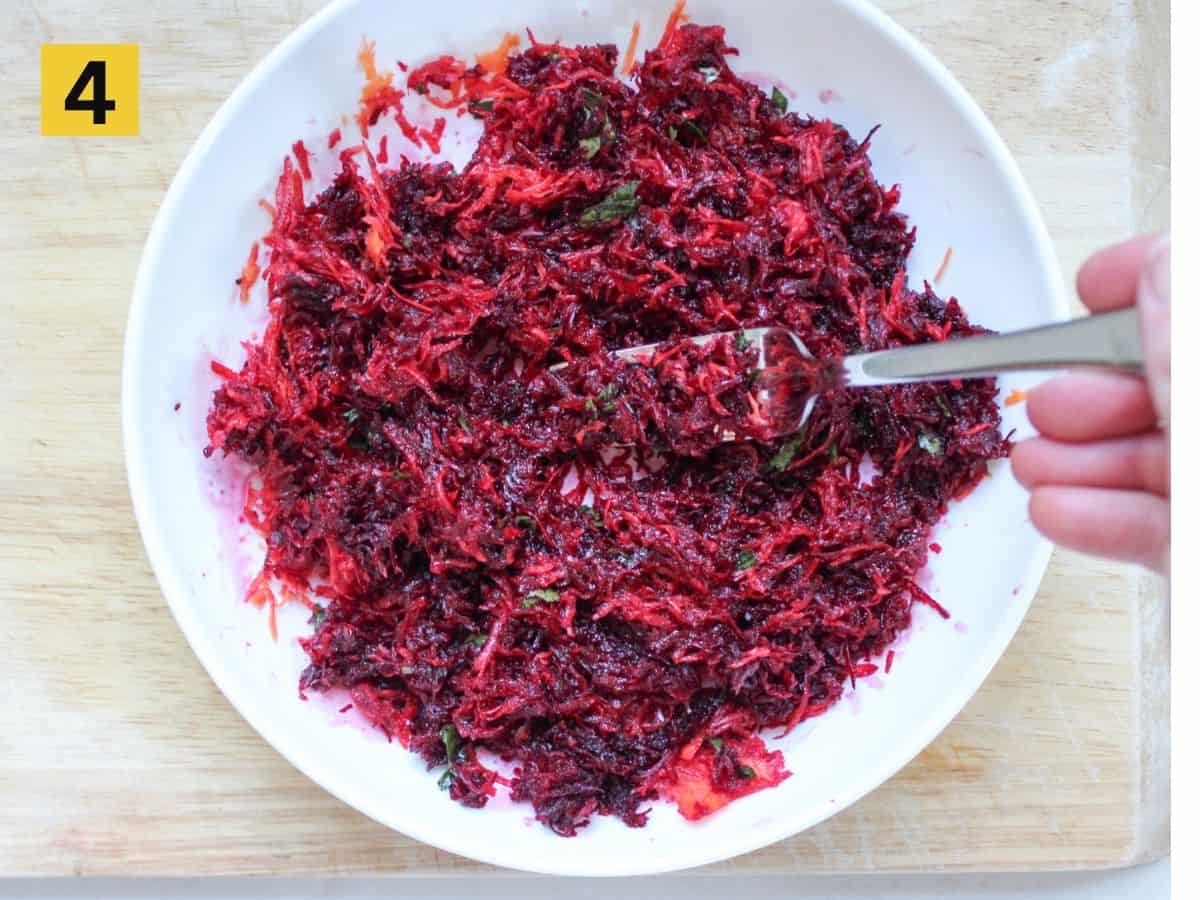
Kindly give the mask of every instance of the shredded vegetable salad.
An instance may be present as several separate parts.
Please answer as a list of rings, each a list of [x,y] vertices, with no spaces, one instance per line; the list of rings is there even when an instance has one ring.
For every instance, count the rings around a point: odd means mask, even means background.
[[[976,334],[956,301],[908,287],[905,264],[916,235],[898,209],[900,191],[873,178],[868,147],[834,122],[789,112],[787,96],[737,77],[722,28],[682,24],[680,16],[622,81],[622,47],[509,42],[472,64],[446,56],[410,70],[380,71],[367,47],[360,141],[341,141],[340,171],[310,203],[303,198],[309,153],[285,163],[272,204],[273,224],[243,275],[267,279],[270,321],[239,370],[213,363],[222,380],[208,415],[209,449],[250,462],[256,473],[246,513],[266,538],[267,556],[255,596],[272,589],[315,598],[301,692],[346,689],[369,722],[424,759],[451,799],[478,808],[503,789],[557,833],[570,836],[599,814],[642,826],[653,798],[669,799],[691,820],[790,777],[781,754],[763,742],[830,708],[853,683],[893,663],[889,644],[909,627],[914,603],[943,610],[918,584],[935,522],[1007,452],[992,382],[904,386],[825,395],[803,433],[718,442],[719,424],[749,414],[744,398],[756,375],[753,356],[735,338],[697,347],[685,337],[773,324],[793,329],[819,358]],[[410,160],[394,140],[387,163],[365,136],[382,116],[394,117],[409,142],[436,150],[446,125],[414,126],[403,108],[414,101],[482,120],[483,137],[466,167]],[[609,351],[664,340],[672,345],[650,361],[618,362]]]

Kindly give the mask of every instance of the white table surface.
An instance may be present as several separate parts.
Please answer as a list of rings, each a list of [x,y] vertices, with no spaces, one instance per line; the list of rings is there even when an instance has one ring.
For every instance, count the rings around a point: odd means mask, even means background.
[[[1140,867],[1110,871],[1030,874],[819,876],[765,876],[755,877],[686,875],[614,880],[571,880],[517,876],[485,880],[477,878],[353,879],[265,879],[231,878],[183,880],[155,879],[65,879],[0,881],[0,898],[120,900],[301,900],[308,898],[361,898],[365,900],[425,900],[572,900],[576,898],[683,900],[738,897],[747,900],[822,898],[826,900],[925,900],[929,898],[968,898],[972,900],[1127,900],[1159,900],[1170,896],[1170,860],[1166,859]]]

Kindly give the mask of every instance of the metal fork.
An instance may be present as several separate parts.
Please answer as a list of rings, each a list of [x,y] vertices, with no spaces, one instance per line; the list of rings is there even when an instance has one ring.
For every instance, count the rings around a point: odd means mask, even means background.
[[[818,361],[795,333],[780,327],[765,327],[699,336],[690,340],[702,345],[725,335],[757,349],[760,376],[755,383],[775,435],[797,432],[809,418],[819,394],[834,387],[864,388],[885,385],[988,377],[1011,371],[1080,368],[1114,369],[1131,373],[1142,372],[1143,360],[1136,307],[1014,332],[983,335],[848,356],[840,359]],[[653,356],[663,344],[648,344],[613,352],[616,358],[635,360]],[[807,375],[805,389],[796,389],[799,375]]]

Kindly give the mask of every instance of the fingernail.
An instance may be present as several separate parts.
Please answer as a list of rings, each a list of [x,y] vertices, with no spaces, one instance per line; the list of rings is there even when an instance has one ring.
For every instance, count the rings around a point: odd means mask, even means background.
[[[1167,231],[1155,243],[1148,252],[1146,262],[1141,275],[1139,289],[1139,299],[1142,303],[1157,306],[1168,305],[1170,300],[1170,235]]]

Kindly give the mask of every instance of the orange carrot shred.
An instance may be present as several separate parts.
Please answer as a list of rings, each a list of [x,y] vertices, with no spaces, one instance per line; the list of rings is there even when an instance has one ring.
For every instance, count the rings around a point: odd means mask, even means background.
[[[242,303],[248,302],[251,289],[260,272],[258,262],[259,244],[256,240],[251,247],[248,259],[236,282],[239,289],[239,298]]]
[[[1005,407],[1010,407],[1018,404],[1026,400],[1028,396],[1028,392],[1023,390],[1014,389],[1006,396],[1003,402]]]
[[[250,603],[260,608],[264,606],[268,606],[268,623],[272,640],[278,640],[278,632],[276,612],[277,600],[270,586],[265,572],[261,572],[253,580],[247,590],[245,600]]]
[[[357,59],[363,69],[366,80],[363,90],[363,96],[366,97],[377,92],[379,88],[390,85],[392,78],[391,73],[378,73],[375,56],[375,42],[364,38],[357,54]]]
[[[688,21],[688,17],[684,13],[685,0],[676,0],[673,8],[668,18],[658,45],[661,49],[679,25],[684,22]]]
[[[375,217],[367,217],[371,220],[365,244],[366,256],[377,266],[382,267],[386,266],[386,252],[390,242],[385,230],[386,226]]]
[[[951,260],[953,248],[951,247],[947,247],[942,262],[933,278],[935,284],[940,282],[946,271]]]
[[[516,34],[506,33],[498,47],[493,50],[476,55],[476,62],[487,72],[495,74],[501,72],[506,68],[509,51],[519,45],[520,39]]]
[[[633,70],[635,63],[635,54],[638,41],[640,34],[640,21],[634,21],[630,38],[624,57],[622,65],[620,70],[622,74],[629,75]]]
[[[365,137],[368,126],[379,113],[388,106],[398,104],[399,94],[392,85],[393,75],[389,72],[379,72],[376,63],[374,42],[364,38],[357,57],[365,75],[365,82],[362,88],[358,118],[360,130]]]

